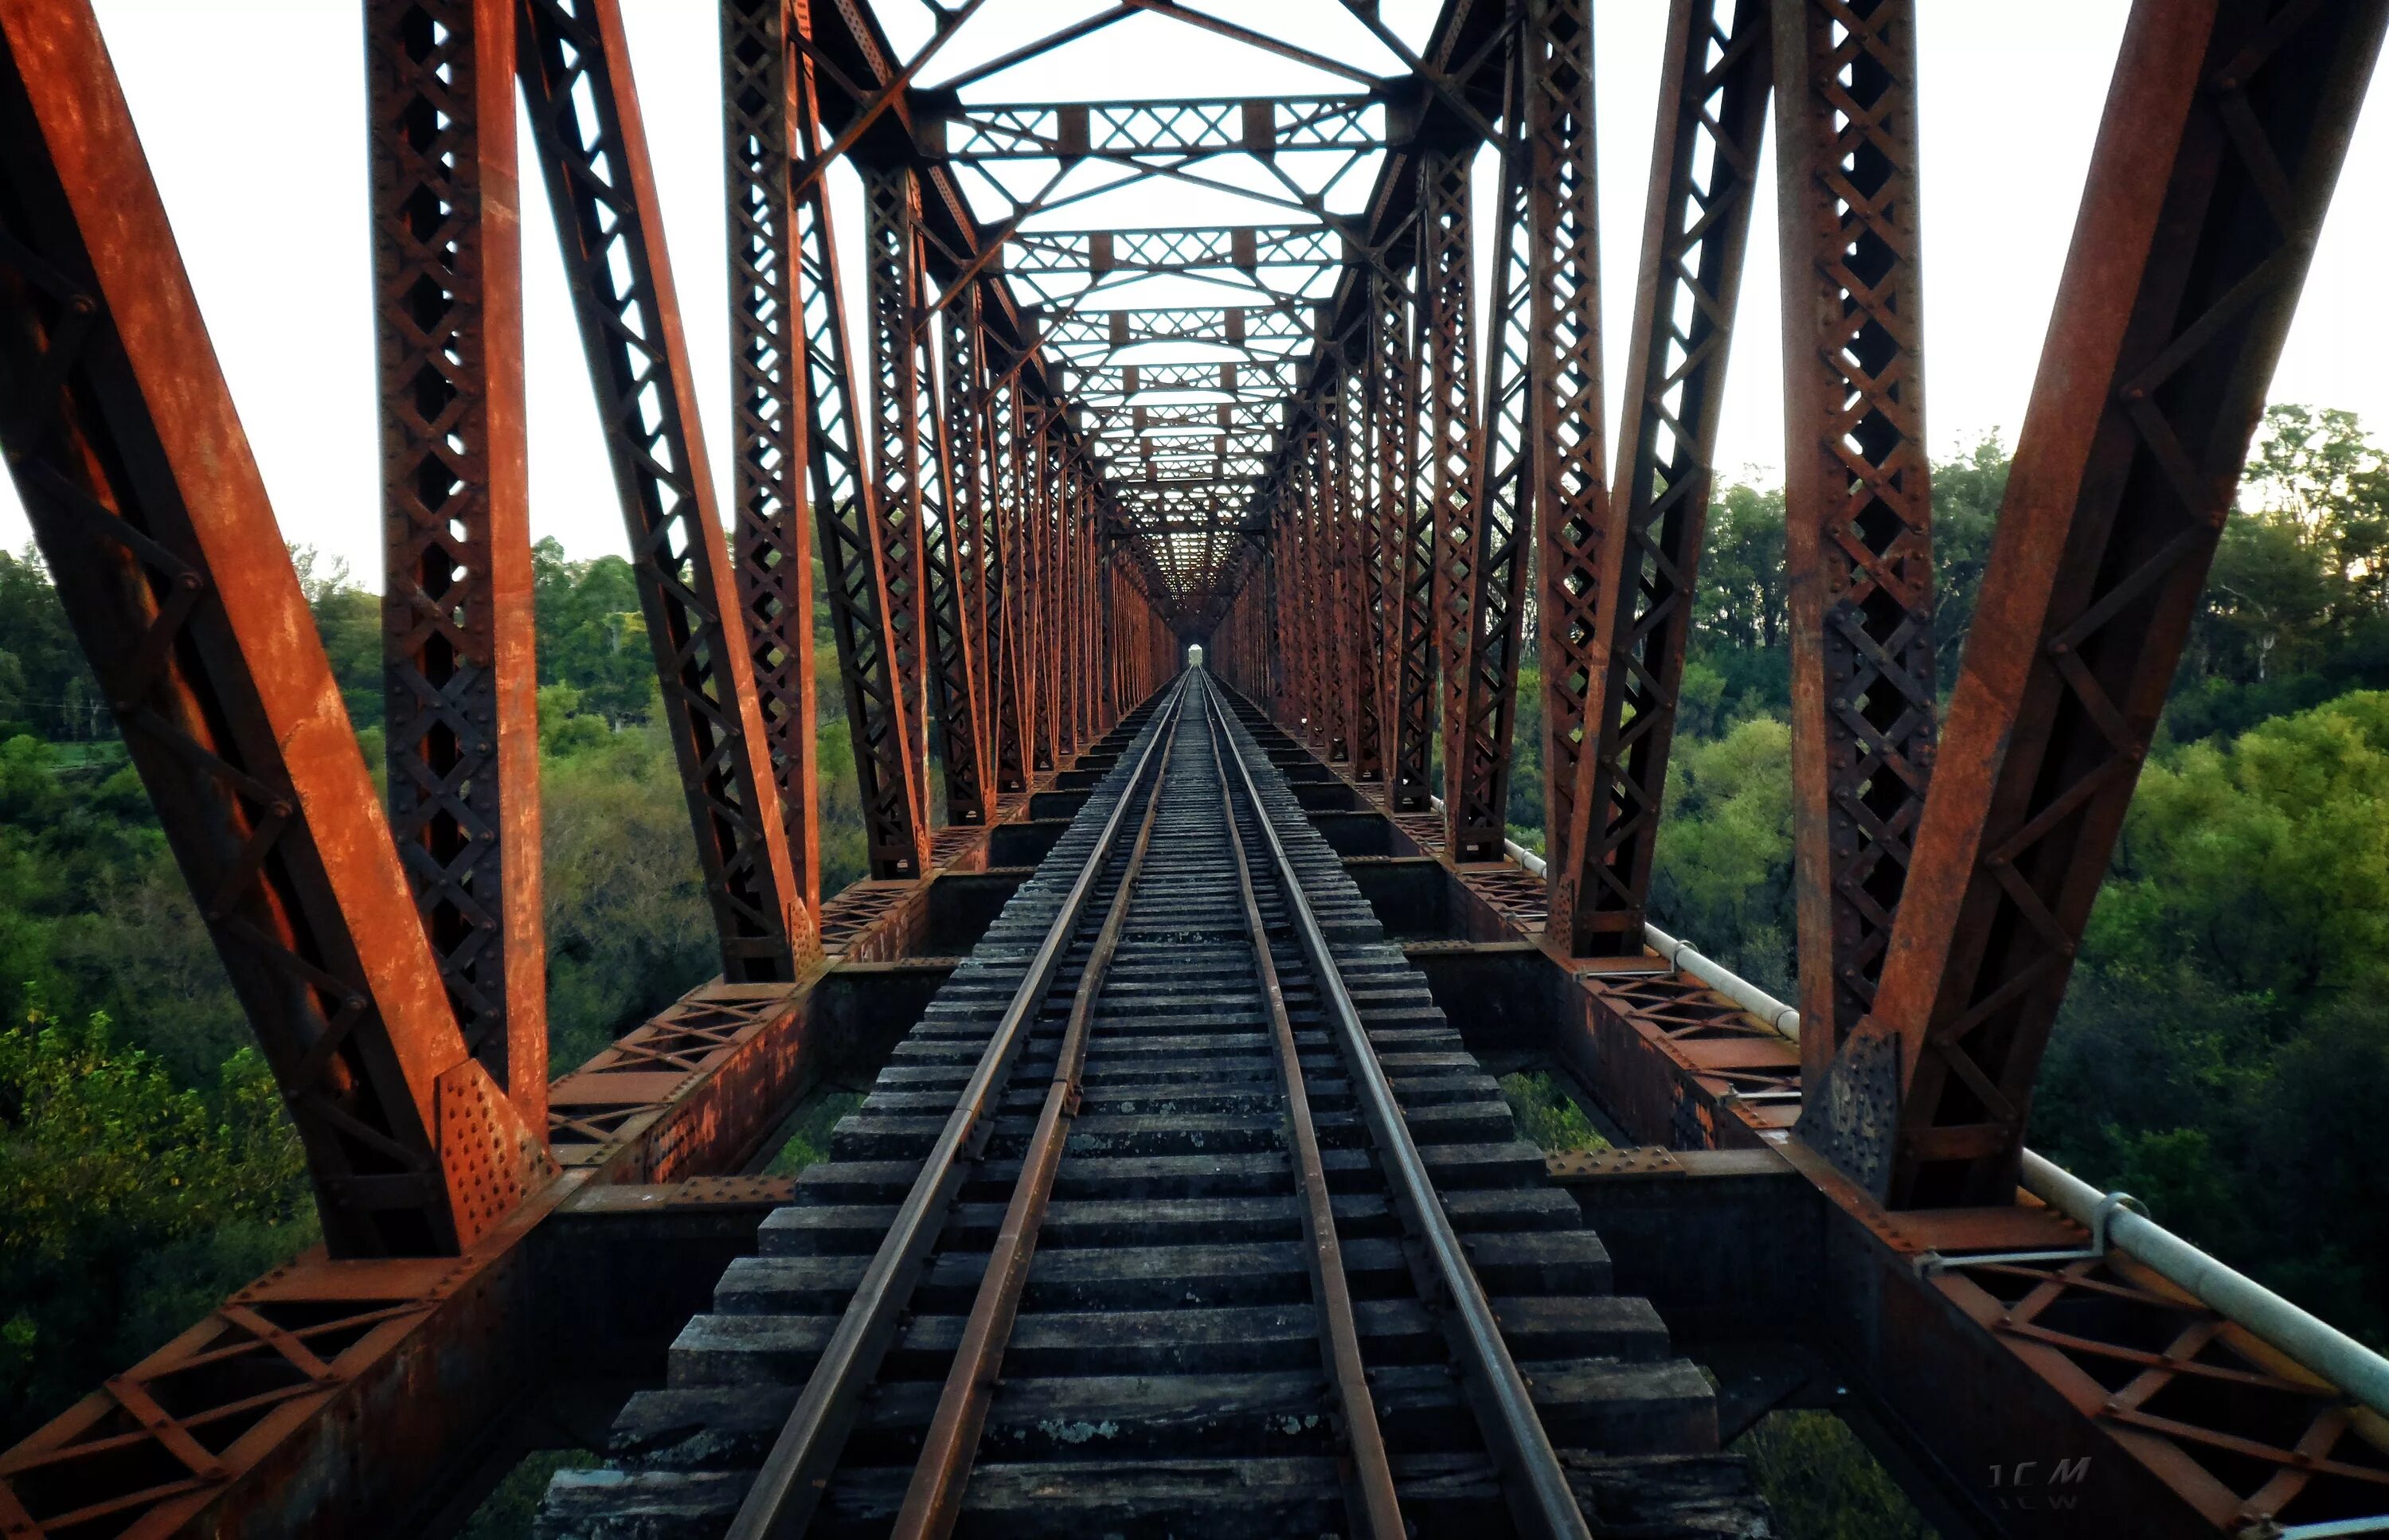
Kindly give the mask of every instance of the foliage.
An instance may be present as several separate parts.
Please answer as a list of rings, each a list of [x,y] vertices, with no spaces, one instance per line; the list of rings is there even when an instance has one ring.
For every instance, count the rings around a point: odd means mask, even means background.
[[[2389,1342],[2389,1175],[2357,1154],[2389,1082],[2389,1041],[2380,1003],[2389,974],[2389,694],[2363,692],[2257,727],[2232,742],[2192,745],[2145,769],[2111,876],[2096,908],[2035,1101],[2035,1143],[2093,1180],[2131,1190],[2164,1221],[2345,1330]]]
[[[2305,709],[2352,688],[2389,688],[2389,466],[2351,414],[2278,404],[2268,411],[2250,462],[2240,511],[2226,524],[2165,723],[2172,738],[2185,740],[2244,732],[2268,717]]]
[[[648,642],[632,568],[624,557],[607,555],[581,562],[568,561],[560,543],[551,538],[539,541],[532,552],[539,684],[569,683],[581,692],[581,708],[614,724],[646,719],[656,688],[654,655]]]
[[[502,1480],[458,1533],[457,1540],[518,1540],[532,1534],[537,1509],[557,1470],[592,1469],[601,1463],[599,1456],[588,1450],[535,1450]]]
[[[1733,1444],[1734,1450],[1750,1457],[1754,1477],[1785,1540],[1935,1540],[1935,1535],[1890,1476],[1846,1425],[1829,1411],[1780,1411],[1764,1418]]]
[[[779,1150],[764,1168],[768,1176],[798,1176],[808,1166],[829,1157],[831,1139],[837,1122],[860,1110],[865,1099],[865,1092],[836,1085],[817,1088],[798,1103],[781,1131]]]
[[[104,1013],[74,1024],[32,1008],[0,1031],[0,1437],[12,1437],[182,1330],[229,1290],[307,1241],[314,1228],[301,1156],[270,1074],[251,1048],[232,1054],[209,1089],[179,1087],[159,1058],[117,1038]]]
[[[1791,994],[1794,935],[1791,880],[1792,803],[1788,727],[1770,716],[1744,719],[1718,739],[1680,738],[1669,760],[1667,808],[1658,837],[1651,906],[1654,918],[1759,985],[1782,994]]]
[[[103,698],[56,595],[37,550],[30,545],[17,556],[0,551],[0,742],[27,733],[64,742],[89,741],[112,734]]]
[[[719,968],[719,954],[672,750],[661,729],[647,719],[617,729],[583,707],[584,697],[571,685],[554,685],[541,691],[543,878],[547,949],[551,1071],[559,1073],[582,1063],[631,1026],[659,1010]]]
[[[1548,1070],[1505,1075],[1499,1083],[1518,1127],[1519,1137],[1548,1152],[1583,1152],[1609,1148],[1608,1142],[1596,1129],[1586,1112]]]
[[[314,1228],[297,1146],[215,951],[90,674],[39,558],[0,555],[0,1023],[34,1023],[0,1030],[0,1443],[14,1436],[201,1316],[230,1289],[290,1254]],[[658,721],[656,681],[630,565],[617,557],[573,562],[551,541],[535,551],[551,1070],[567,1071],[720,967],[674,755]],[[300,548],[292,561],[369,768],[383,771],[380,604],[339,563]],[[825,605],[816,604],[824,889],[833,894],[864,871],[859,799]]]

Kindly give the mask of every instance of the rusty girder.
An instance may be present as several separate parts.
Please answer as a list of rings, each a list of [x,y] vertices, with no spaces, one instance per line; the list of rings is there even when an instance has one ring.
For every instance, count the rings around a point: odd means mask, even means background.
[[[997,569],[990,552],[991,432],[985,333],[981,317],[982,296],[975,283],[973,290],[944,310],[942,396],[949,459],[948,507],[949,542],[954,584],[955,630],[968,666],[970,742],[975,773],[980,778],[981,815],[991,814],[994,797],[992,728],[999,675],[990,650],[989,595]]]
[[[1857,1180],[1897,1207],[2007,1203],[2013,1190],[2034,1081],[2076,953],[2165,699],[2389,20],[2382,2],[2306,7],[2220,0],[2211,4],[2139,6],[2125,38],[2045,353],[2020,440],[1910,881],[1871,1017],[1843,1048],[1800,1126]]]
[[[817,692],[812,610],[812,541],[803,490],[808,453],[801,386],[804,360],[793,297],[795,253],[788,152],[793,124],[786,0],[722,0],[720,12],[726,172],[730,222],[734,569],[782,821],[799,902],[818,916],[821,897],[816,745]]]
[[[1589,0],[1545,0],[1524,8],[1513,38],[1504,112],[1503,180],[1497,223],[1496,333],[1479,442],[1481,479],[1462,717],[1446,740],[1459,745],[1457,774],[1448,765],[1447,846],[1459,860],[1503,859],[1515,701],[1529,566],[1539,542],[1544,554],[1545,604],[1566,594],[1565,554],[1601,539],[1606,521],[1606,473],[1601,387],[1598,261],[1593,204],[1592,32]],[[1558,731],[1572,733],[1579,698],[1566,689],[1546,689],[1547,708],[1559,712]],[[1568,673],[1547,657],[1547,679]],[[1560,621],[1545,619],[1547,639]]]
[[[223,377],[96,23],[86,5],[8,0],[0,12],[0,377],[10,382],[0,442],[67,611],[309,1154],[326,1243],[338,1256],[452,1254],[481,1236],[547,1168],[543,1138],[467,1050],[395,846]]]
[[[1367,316],[1361,317],[1360,338],[1346,342],[1337,408],[1338,457],[1348,566],[1352,577],[1348,625],[1355,657],[1346,681],[1353,726],[1353,762],[1356,780],[1378,783],[1386,780],[1386,619],[1389,596],[1386,504],[1372,478],[1376,471]]]
[[[1791,606],[1795,872],[1804,1069],[1820,1075],[1838,1043],[1870,1007],[1900,898],[1933,760],[1935,677],[1917,193],[1913,0],[1778,0],[1773,31],[1784,319],[1786,567]]]
[[[1555,616],[1546,616],[1544,667],[1548,689],[1565,689],[1575,668],[1583,668],[1580,735],[1567,795],[1547,804],[1547,855],[1552,869],[1550,933],[1574,955],[1639,956],[1713,476],[1713,457],[1773,67],[1769,0],[1671,0],[1625,397],[1629,409],[1609,517],[1616,536],[1596,554],[1584,637],[1554,638]],[[1572,539],[1548,557],[1575,584]],[[1553,732],[1549,767],[1558,764],[1561,734]]]
[[[739,599],[730,572],[662,232],[661,216],[617,0],[524,0],[518,35],[519,70],[630,541],[632,565],[661,688],[664,725],[676,749],[727,978],[745,983],[790,980],[819,949],[815,924],[800,901],[776,796]]]
[[[1476,332],[1471,172],[1477,146],[1470,142],[1421,156],[1416,279],[1419,320],[1416,357],[1421,373],[1419,424],[1426,436],[1420,452],[1428,490],[1424,510],[1429,595],[1426,655],[1437,671],[1426,674],[1423,687],[1437,711],[1447,820],[1457,801],[1461,754],[1456,733],[1464,716],[1469,638],[1473,634],[1482,455],[1475,408]],[[1424,703],[1405,703],[1404,719],[1424,715]]]
[[[918,178],[909,165],[862,165],[868,363],[874,521],[869,528],[888,597],[885,617],[895,690],[903,702],[903,753],[911,772],[926,783],[932,662],[928,594],[930,566],[925,550],[924,527],[942,490],[935,414],[923,420],[922,351],[914,343],[916,320],[923,315],[926,280]]]
[[[516,12],[510,0],[376,0],[366,18],[385,540],[384,688],[390,826],[466,1046],[535,1129],[546,1122],[547,1037],[536,716],[514,95]]]

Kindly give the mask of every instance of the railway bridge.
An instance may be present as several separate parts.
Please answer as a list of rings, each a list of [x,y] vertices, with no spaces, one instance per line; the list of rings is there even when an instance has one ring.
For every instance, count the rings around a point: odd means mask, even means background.
[[[1771,1521],[1729,1442],[1774,1407],[1829,1407],[1850,1420],[1945,1535],[2325,1536],[2389,1531],[2389,1362],[2025,1148],[2035,1075],[2200,593],[2389,19],[2383,0],[2139,0],[2127,23],[1973,628],[1947,699],[1936,690],[1911,0],[1668,0],[1644,223],[1616,432],[1604,418],[1591,0],[1343,1],[1339,52],[1187,0],[1045,6],[722,0],[718,26],[732,278],[729,481],[715,484],[619,0],[365,0],[386,559],[387,795],[376,795],[87,0],[0,0],[0,443],[69,614],[306,1149],[324,1235],[0,1457],[0,1535],[446,1535],[532,1450],[597,1451],[546,1491],[543,1536],[870,1534],[1766,1536]],[[519,235],[530,161],[559,237],[721,956],[721,973],[581,1065],[548,1063]],[[1778,1001],[1646,914],[1763,136],[1771,123],[1780,216],[1799,999]],[[1016,99],[1004,89],[1131,30],[1233,48],[1316,91],[1254,96],[1226,76],[1169,100]],[[825,608],[871,870],[824,894],[815,630]],[[1600,1153],[1547,1155],[1520,1139],[1488,1067],[1531,1062],[1578,1087],[1616,1139]],[[1543,850],[1510,838],[1522,656],[1539,663]],[[760,1175],[809,1093],[867,1082],[870,1095],[800,1177]]]

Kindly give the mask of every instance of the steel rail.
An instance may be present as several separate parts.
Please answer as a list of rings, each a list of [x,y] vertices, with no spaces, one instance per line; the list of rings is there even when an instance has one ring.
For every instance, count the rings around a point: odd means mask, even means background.
[[[1258,820],[1297,936],[1314,974],[1322,1011],[1332,1024],[1354,1091],[1406,1233],[1444,1304],[1442,1321],[1488,1448],[1502,1470],[1505,1499],[1522,1534],[1546,1540],[1591,1540],[1591,1533],[1555,1452],[1533,1407],[1531,1394],[1499,1330],[1490,1305],[1436,1190],[1284,844],[1265,815]],[[1206,692],[1205,708],[1220,713],[1240,777],[1257,811],[1265,806],[1226,713]]]
[[[1059,1164],[1080,1104],[1081,1084],[1094,1008],[1123,933],[1156,825],[1182,716],[1175,714],[1156,737],[1159,766],[1152,779],[1143,816],[1120,882],[1073,993],[1071,1008],[1041,1113],[891,1534],[895,1540],[942,1540],[953,1528],[1021,1301]]]
[[[1156,729],[964,1089],[727,1532],[727,1540],[791,1540],[808,1526],[912,1294],[959,1193],[968,1163],[977,1158],[992,1131],[995,1110],[1035,1017],[1041,1011],[1122,830],[1130,806],[1178,720],[1186,687],[1182,678],[1157,716]]]
[[[1348,1505],[1372,1540],[1401,1540],[1406,1534],[1387,1455],[1368,1382],[1327,1180],[1290,1017],[1257,893],[1220,747],[1219,729],[1206,712],[1207,737],[1220,778],[1220,795],[1245,914],[1271,1023],[1272,1038],[1285,1099],[1285,1114],[1300,1191],[1300,1209],[1324,1356],[1332,1377],[1348,1451]]]

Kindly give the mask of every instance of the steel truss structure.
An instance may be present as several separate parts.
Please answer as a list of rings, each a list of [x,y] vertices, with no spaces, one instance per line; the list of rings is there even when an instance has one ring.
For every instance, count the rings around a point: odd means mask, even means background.
[[[87,0],[0,1],[0,444],[74,625],[305,1143],[331,1258],[432,1268],[372,1306],[241,1303],[0,1460],[0,1532],[166,1534],[295,1447],[351,1374],[323,1332],[405,1332],[569,1193],[568,1165],[669,1098],[593,1103],[577,1078],[712,1066],[773,1030],[834,955],[896,914],[965,840],[1023,812],[1203,645],[1207,663],[1591,994],[1622,1033],[1709,1046],[1820,1190],[1882,1236],[1948,1212],[2012,1210],[2036,1072],[2191,617],[2381,45],[2389,0],[2137,0],[1954,695],[1936,698],[1913,0],[1670,0],[1619,425],[1604,422],[1591,0],[1449,0],[1417,36],[1346,0],[1340,53],[1267,37],[1185,0],[1118,0],[939,77],[988,4],[937,5],[909,50],[856,0],[720,0],[722,118],[730,210],[733,480],[718,499],[618,0],[365,0],[387,592],[388,814],[371,788]],[[515,112],[518,88],[560,242],[723,967],[722,978],[569,1080],[548,1084]],[[1782,256],[1800,1038],[1791,1052],[1649,951],[1645,920],[1761,156],[1772,111]],[[1297,67],[1314,86],[1287,95],[1019,102],[1003,77],[1118,25],[1188,29]],[[815,606],[834,644],[872,879],[840,899],[822,894]],[[2134,1455],[2217,1526],[2277,1513],[2169,1445]],[[229,1354],[266,1357],[282,1389],[170,1407],[152,1388]],[[1935,1296],[2045,1335],[2056,1294],[2111,1287],[2086,1263],[2006,1310],[1973,1282]],[[1541,785],[1515,784],[1522,666],[1540,675]],[[1235,214],[1195,224],[1103,216],[1154,188]],[[1539,795],[1548,836],[1539,878],[1512,860],[1509,808]],[[2048,1358],[2034,1372],[2078,1403],[2089,1376]],[[1718,1137],[1679,1094],[1675,1142]],[[2119,1268],[2137,1306],[2180,1304]]]

